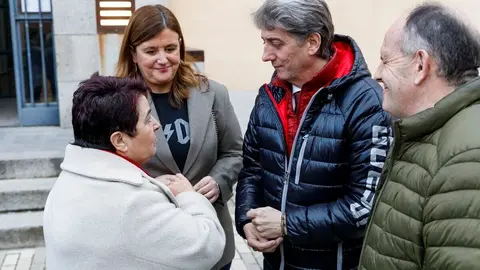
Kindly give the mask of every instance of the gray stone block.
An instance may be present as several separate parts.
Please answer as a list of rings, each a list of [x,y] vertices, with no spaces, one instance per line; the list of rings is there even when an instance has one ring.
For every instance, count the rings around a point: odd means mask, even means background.
[[[73,94],[78,87],[80,81],[76,81],[74,82],[58,82],[59,94],[59,104],[60,126],[63,128],[71,128],[72,126],[71,119],[72,121],[71,115],[71,111]]]
[[[64,82],[81,81],[90,77],[93,73],[98,71],[100,67],[100,57],[98,39],[97,35],[56,35],[55,38],[58,82]]]
[[[14,213],[0,214],[0,249],[13,249],[31,247],[44,246],[43,227],[42,223],[43,221],[43,211],[37,211],[35,212],[28,212]]]
[[[57,178],[39,178],[37,179],[22,179],[6,180],[0,181],[0,212],[43,210],[49,193]]]
[[[51,158],[36,158],[14,159],[0,160],[0,179],[18,179],[43,178],[55,177],[59,175],[60,171],[60,165],[63,160],[63,157],[53,157]]]
[[[95,2],[90,0],[78,0],[74,2],[62,0],[52,0],[53,12],[54,30],[56,35],[68,35],[77,34],[75,35],[93,34],[97,34],[96,21],[96,17]],[[71,21],[73,17],[75,21]]]

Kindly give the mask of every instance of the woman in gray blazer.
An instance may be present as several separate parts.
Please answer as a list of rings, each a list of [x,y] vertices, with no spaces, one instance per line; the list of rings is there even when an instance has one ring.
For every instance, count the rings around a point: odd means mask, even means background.
[[[160,120],[161,128],[156,132],[157,140],[157,154],[142,167],[154,177],[166,174],[175,174],[180,173],[190,180],[196,191],[203,195],[213,204],[226,235],[226,245],[223,256],[213,269],[229,269],[235,253],[235,248],[232,223],[227,204],[232,195],[232,189],[242,165],[242,145],[243,141],[239,123],[229,99],[228,90],[222,85],[195,72],[190,63],[185,60],[185,43],[179,23],[173,13],[162,5],[142,7],[134,12],[125,31],[117,66],[117,77],[142,77],[150,88],[149,100],[153,116]]]

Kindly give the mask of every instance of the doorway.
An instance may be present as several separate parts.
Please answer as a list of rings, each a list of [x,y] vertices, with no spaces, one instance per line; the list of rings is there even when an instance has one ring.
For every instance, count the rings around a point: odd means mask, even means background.
[[[0,127],[20,126],[20,122],[17,108],[16,89],[14,71],[12,41],[10,26],[9,4],[9,0],[0,0]]]
[[[0,115],[0,119],[5,118],[0,126],[44,126],[59,125],[59,113],[56,72],[55,54],[51,0],[0,0],[0,12],[0,48],[3,48],[3,56],[0,60],[0,74],[5,74],[0,81]]]

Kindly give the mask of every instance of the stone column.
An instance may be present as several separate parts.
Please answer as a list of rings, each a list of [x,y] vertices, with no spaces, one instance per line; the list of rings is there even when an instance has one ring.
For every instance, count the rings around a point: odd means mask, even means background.
[[[96,25],[95,1],[89,0],[79,0],[75,2],[63,0],[52,0],[55,47],[56,52],[58,95],[60,122],[61,127],[66,128],[71,127],[71,109],[73,92],[77,89],[79,82],[90,77],[95,72],[99,70],[99,46]]]

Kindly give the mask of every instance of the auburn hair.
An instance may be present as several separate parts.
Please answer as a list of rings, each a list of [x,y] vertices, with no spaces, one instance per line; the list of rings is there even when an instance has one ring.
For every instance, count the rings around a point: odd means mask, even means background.
[[[174,77],[171,90],[169,93],[169,102],[172,107],[179,108],[189,96],[189,88],[198,86],[202,83],[207,81],[206,77],[195,72],[189,58],[186,54],[184,37],[179,23],[174,14],[167,8],[161,5],[147,5],[136,10],[133,14],[125,30],[124,35],[116,68],[116,76],[121,77],[141,77],[136,64],[133,60],[133,55],[138,45],[153,38],[159,33],[165,29],[169,29],[175,32],[179,35],[180,51],[180,62],[179,67]]]

